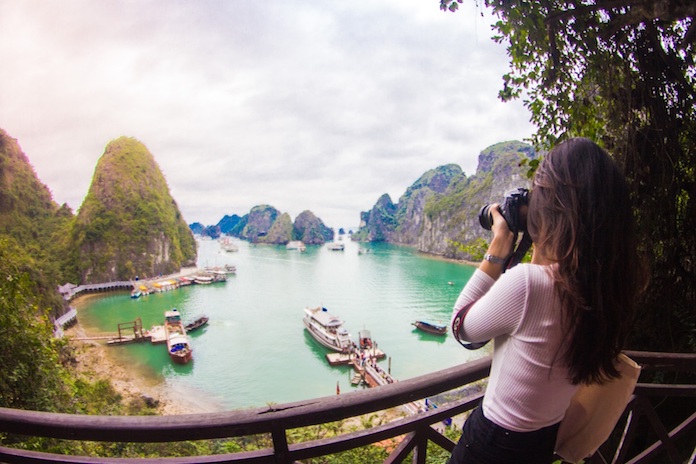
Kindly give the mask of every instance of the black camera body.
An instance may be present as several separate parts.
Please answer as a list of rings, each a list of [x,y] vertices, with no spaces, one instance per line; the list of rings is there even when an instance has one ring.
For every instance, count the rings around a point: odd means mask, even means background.
[[[504,199],[500,204],[499,209],[509,228],[515,234],[527,231],[526,216],[526,209],[529,199],[529,190],[525,188],[519,187],[518,188],[505,193]],[[482,207],[479,213],[479,221],[482,227],[487,230],[491,230],[493,223],[493,218],[491,212],[491,204]]]

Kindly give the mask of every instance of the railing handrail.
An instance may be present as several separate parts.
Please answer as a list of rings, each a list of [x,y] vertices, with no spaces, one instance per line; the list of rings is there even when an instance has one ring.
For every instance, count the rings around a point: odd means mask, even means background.
[[[56,413],[0,408],[0,431],[55,438],[118,442],[161,442],[233,437],[270,432],[278,428],[289,429],[331,422],[387,409],[441,393],[486,378],[490,370],[491,358],[487,356],[458,366],[373,389],[369,389],[302,401],[254,409],[207,413],[160,416],[99,416]]]
[[[212,463],[237,462],[293,463],[297,460],[323,456],[375,443],[387,438],[403,437],[399,445],[385,462],[401,463],[409,452],[414,451],[414,463],[425,463],[425,447],[429,440],[451,452],[455,444],[433,429],[432,424],[473,409],[482,399],[483,393],[479,392],[441,405],[436,409],[423,412],[374,427],[329,438],[288,444],[287,431],[291,429],[335,421],[388,409],[457,388],[484,379],[489,375],[491,358],[485,357],[465,364],[373,389],[255,409],[171,416],[90,416],[19,410],[0,408],[0,432],[86,441],[131,442],[173,442],[202,439],[239,437],[263,433],[272,434],[273,448],[228,454],[181,458],[171,457],[156,458],[155,462],[173,464],[192,461]],[[657,416],[648,399],[652,396],[696,396],[696,385],[667,385],[638,383],[634,399],[629,406],[630,414],[616,455],[622,456],[614,462],[625,462],[625,456],[634,434],[636,417],[647,413],[653,426]],[[628,355],[647,370],[654,369],[665,371],[696,371],[696,354],[656,353],[629,351]],[[66,456],[0,447],[0,461],[7,462],[94,462],[129,463],[135,461],[125,458],[99,458],[80,456]],[[692,414],[669,434],[659,423],[658,441],[629,462],[646,463],[662,450],[666,450],[672,462],[677,462],[674,441],[696,427],[696,414]]]

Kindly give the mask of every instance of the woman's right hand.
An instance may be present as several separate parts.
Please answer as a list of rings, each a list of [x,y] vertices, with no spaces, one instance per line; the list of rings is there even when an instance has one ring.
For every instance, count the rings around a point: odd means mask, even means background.
[[[505,260],[512,254],[513,250],[514,234],[510,229],[506,221],[499,210],[499,204],[492,204],[490,210],[493,220],[492,230],[493,236],[488,248],[487,254]],[[484,260],[479,268],[495,279],[499,278],[503,271],[503,264],[496,263],[488,260]]]

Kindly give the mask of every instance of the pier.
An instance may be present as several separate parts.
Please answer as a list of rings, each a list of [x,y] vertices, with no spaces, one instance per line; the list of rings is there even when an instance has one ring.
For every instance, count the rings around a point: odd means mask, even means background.
[[[186,269],[177,274],[150,279],[140,280],[141,279],[79,285],[67,283],[57,288],[65,301],[69,301],[83,294],[116,291],[134,291],[139,290],[145,295],[151,293],[172,290],[184,286],[199,283],[207,283],[222,282],[227,280],[227,275],[236,273],[236,266],[227,265],[223,267],[207,267],[202,269],[194,268]]]
[[[344,365],[352,365],[355,372],[350,384],[355,385],[365,384],[370,388],[392,384],[398,382],[390,373],[377,364],[377,361],[386,357],[386,354],[374,344],[369,348],[363,348],[353,345],[349,353],[330,353],[326,354],[326,358],[331,366]],[[401,407],[407,414],[412,415],[427,410],[427,404],[420,400],[403,404]]]
[[[184,270],[177,274],[155,279],[120,281],[80,285],[67,283],[57,288],[66,303],[83,294],[108,292],[113,291],[130,291],[132,297],[136,298],[153,293],[173,290],[185,286],[196,284],[208,284],[227,281],[227,275],[236,273],[236,267],[232,265],[226,265],[222,267],[206,267],[202,269],[195,268]],[[54,336],[62,339],[65,329],[77,323],[77,311],[74,307],[70,307],[68,312],[57,318],[54,323]],[[138,340],[143,336],[121,337],[119,329],[119,343],[127,343]],[[88,339],[109,339],[114,337],[101,337]]]

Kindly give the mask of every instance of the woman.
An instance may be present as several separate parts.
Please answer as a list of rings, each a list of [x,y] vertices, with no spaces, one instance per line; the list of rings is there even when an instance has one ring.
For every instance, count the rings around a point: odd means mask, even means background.
[[[503,260],[512,253],[513,236],[501,214],[493,207],[493,237],[484,260],[460,294],[454,306],[453,329],[460,339],[475,343],[494,339],[492,368],[483,402],[466,421],[461,439],[453,451],[449,463],[552,463],[558,426],[578,385],[618,376],[613,361],[622,348],[630,327],[636,294],[642,282],[633,233],[633,220],[626,183],[619,169],[604,150],[589,140],[577,137],[562,143],[549,152],[536,172],[529,200],[527,228],[534,244],[532,264],[520,264],[503,273]]]

